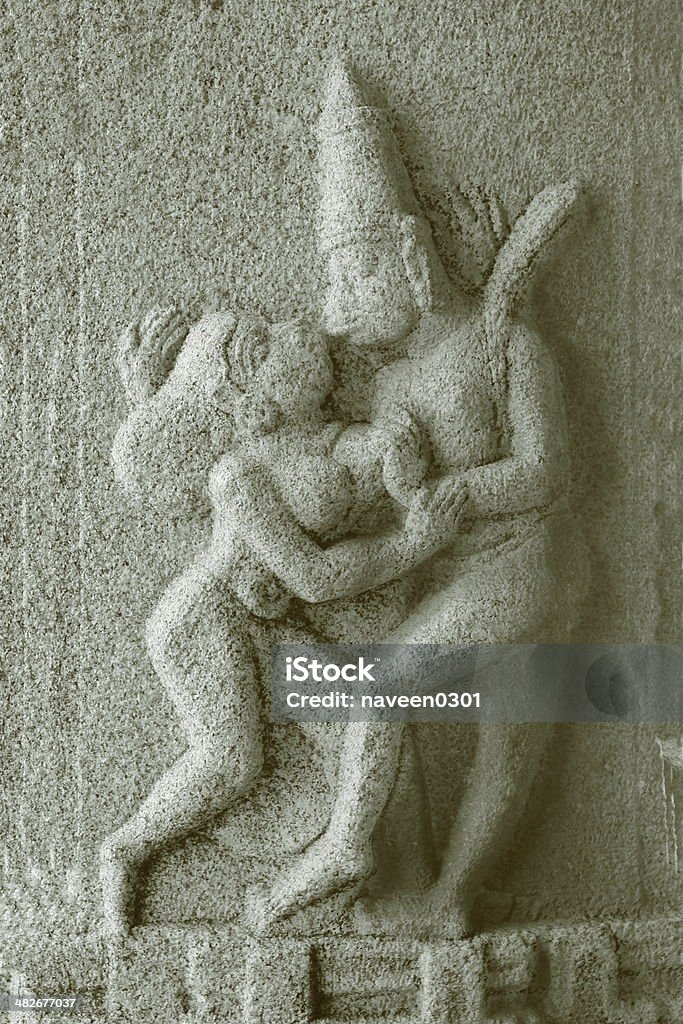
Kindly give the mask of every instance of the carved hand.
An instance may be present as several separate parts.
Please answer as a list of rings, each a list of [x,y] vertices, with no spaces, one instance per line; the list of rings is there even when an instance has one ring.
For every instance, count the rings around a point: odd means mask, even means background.
[[[422,487],[411,503],[405,524],[405,529],[411,540],[416,546],[431,547],[436,550],[451,541],[457,531],[463,508],[467,498],[467,485],[460,479],[448,477],[442,480],[432,487]]]
[[[189,327],[180,313],[172,307],[164,309],[154,308],[140,324],[132,324],[122,334],[119,341],[118,368],[127,397],[131,405],[137,405],[149,399],[165,381],[173,366],[179,351],[187,335]]]
[[[425,435],[419,422],[408,409],[399,408],[393,415],[377,424],[374,429],[375,444],[383,459],[383,476],[384,484],[389,494],[404,507],[409,508],[421,487],[429,466],[428,448]]]

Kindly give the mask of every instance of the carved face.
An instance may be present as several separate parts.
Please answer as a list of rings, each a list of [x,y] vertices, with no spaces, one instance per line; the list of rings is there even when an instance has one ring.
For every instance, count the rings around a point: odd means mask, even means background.
[[[271,330],[268,355],[257,374],[258,387],[274,400],[285,414],[309,410],[318,406],[330,392],[333,381],[333,366],[326,341],[321,333],[308,326],[295,323],[274,326]]]
[[[415,326],[419,317],[419,311],[401,254],[396,244],[388,241],[384,244],[373,242],[355,242],[332,251],[329,263],[329,286],[323,313],[323,326],[331,336],[345,336],[351,343],[361,346],[380,346],[400,342]]]

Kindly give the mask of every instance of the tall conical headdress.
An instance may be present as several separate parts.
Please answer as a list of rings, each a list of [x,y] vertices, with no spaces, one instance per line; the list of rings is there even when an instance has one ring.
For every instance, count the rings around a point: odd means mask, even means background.
[[[328,74],[326,95],[318,128],[320,181],[319,230],[321,250],[325,252],[354,240],[381,235],[398,217],[408,215],[421,216],[400,152],[383,110],[367,104],[357,80],[348,66],[342,60],[336,60]]]

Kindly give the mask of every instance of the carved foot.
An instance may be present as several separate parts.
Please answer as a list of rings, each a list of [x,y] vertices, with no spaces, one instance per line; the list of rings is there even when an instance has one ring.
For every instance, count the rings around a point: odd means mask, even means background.
[[[131,926],[130,915],[134,896],[138,859],[124,846],[116,842],[115,837],[111,837],[102,844],[100,851],[100,877],[102,893],[104,916],[101,930],[104,937],[114,940],[121,940],[129,935]]]
[[[374,870],[374,857],[370,846],[354,849],[336,839],[323,835],[306,849],[290,868],[283,872],[274,885],[263,909],[263,922],[266,927],[289,917],[294,913],[344,891],[359,886]]]
[[[470,905],[448,899],[436,887],[423,894],[407,894],[393,897],[359,900],[354,909],[355,923],[361,933],[370,935],[393,936],[399,935],[419,939],[440,938],[461,939],[470,937],[473,933]]]

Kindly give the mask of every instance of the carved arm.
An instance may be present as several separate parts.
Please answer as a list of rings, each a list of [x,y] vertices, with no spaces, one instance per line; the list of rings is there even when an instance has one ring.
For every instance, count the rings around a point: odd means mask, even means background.
[[[128,497],[136,503],[176,517],[190,518],[210,512],[207,484],[210,468],[231,443],[232,424],[213,399],[225,375],[220,333],[203,330],[201,323],[188,333],[179,316],[172,310],[158,310],[149,315],[140,327],[132,326],[122,335],[119,353],[119,370],[131,409],[116,435],[112,450],[112,461],[117,480]]]
[[[507,426],[510,442],[510,454],[497,462],[471,469],[464,474],[469,493],[467,514],[477,517],[521,512],[533,508],[547,506],[565,493],[568,485],[568,446],[564,407],[557,367],[549,351],[534,332],[523,325],[511,325],[507,350]]]
[[[398,578],[444,545],[454,534],[467,492],[460,481],[444,480],[431,492],[423,492],[411,508],[403,530],[387,532],[383,535],[343,540],[325,549],[316,544],[305,531],[298,526],[265,475],[252,470],[238,470],[224,459],[211,476],[210,489],[216,513],[216,523],[213,545],[229,544],[237,532],[258,558],[296,596],[309,603],[319,603],[358,594]]]

